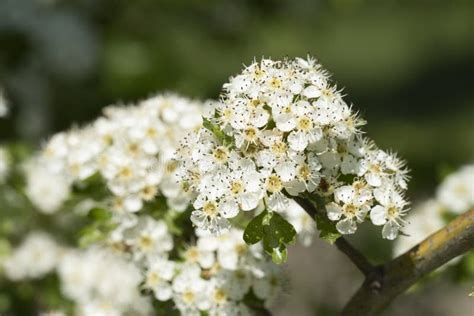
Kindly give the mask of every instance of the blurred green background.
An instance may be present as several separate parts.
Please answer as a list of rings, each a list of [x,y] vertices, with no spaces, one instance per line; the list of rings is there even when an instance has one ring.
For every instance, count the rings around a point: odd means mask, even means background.
[[[53,133],[91,120],[96,117],[104,106],[115,103],[135,101],[156,92],[173,91],[200,99],[217,98],[222,84],[255,57],[269,56],[275,58],[315,55],[330,72],[340,88],[344,88],[347,102],[352,103],[369,123],[365,129],[381,148],[396,150],[406,159],[411,170],[410,197],[413,201],[431,195],[442,174],[474,159],[474,1],[470,0],[404,0],[274,0],[187,0],[0,0],[0,82],[11,104],[11,117],[0,121],[0,141],[20,140],[37,145]],[[388,245],[367,237],[359,239],[359,246],[369,251],[380,247],[382,255],[372,250],[374,259],[383,260],[391,255]]]

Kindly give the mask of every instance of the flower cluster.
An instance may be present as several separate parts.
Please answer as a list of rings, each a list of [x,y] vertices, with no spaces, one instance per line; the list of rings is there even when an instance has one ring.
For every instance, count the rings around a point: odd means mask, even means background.
[[[455,214],[460,214],[466,212],[474,207],[474,165],[465,165],[455,172],[447,176],[439,186],[437,192],[436,197],[423,202],[416,206],[407,218],[408,223],[404,231],[408,235],[398,239],[394,248],[394,254],[398,255],[408,250],[447,224],[446,219],[450,217],[448,213]]]
[[[94,247],[85,251],[71,250],[64,255],[58,266],[58,273],[61,283],[62,293],[75,303],[78,315],[151,315],[151,302],[140,294],[139,287],[142,277],[139,269],[132,264],[108,250]]]
[[[408,176],[403,162],[394,154],[382,151],[361,134],[360,128],[365,122],[346,104],[337,88],[330,83],[328,75],[314,59],[298,59],[278,61],[266,59],[253,63],[224,85],[220,101],[211,103],[203,128],[185,138],[177,153],[181,168],[176,172],[184,181],[184,187],[195,194],[192,222],[199,227],[217,234],[230,227],[228,219],[236,216],[239,212],[252,210],[263,204],[271,211],[282,212],[288,207],[290,195],[309,194],[322,197],[326,205],[328,218],[335,222],[340,234],[352,234],[357,230],[357,225],[369,215],[374,225],[384,225],[383,238],[394,239],[403,223],[402,217],[406,213],[408,204],[403,196]]]
[[[111,247],[130,259],[143,269],[144,288],[152,292],[157,300],[164,302],[171,300],[183,315],[200,315],[204,310],[210,315],[248,315],[248,309],[243,300],[252,288],[257,297],[268,304],[275,298],[281,289],[281,271],[270,262],[259,246],[248,247],[242,239],[243,231],[234,229],[220,236],[214,236],[204,231],[197,231],[197,239],[195,243],[185,243],[180,246],[177,254],[173,253],[173,239],[164,222],[147,216],[139,216],[131,214],[128,221],[122,221],[121,225],[110,235],[108,243]]]
[[[30,199],[43,213],[54,213],[72,192],[71,186],[80,187],[94,179],[93,175],[100,175],[108,189],[107,193],[94,201],[77,196],[79,203],[76,208],[81,208],[83,203],[89,211],[93,206],[113,210],[109,224],[113,229],[107,232],[102,244],[138,269],[141,277],[139,283],[159,301],[171,303],[186,315],[199,314],[204,311],[211,315],[244,315],[249,313],[245,298],[252,292],[260,301],[270,304],[281,290],[281,271],[265,256],[261,246],[247,246],[243,240],[243,231],[234,228],[218,238],[200,230],[197,236],[183,236],[170,229],[170,221],[188,207],[191,196],[179,183],[175,170],[178,164],[172,158],[182,136],[202,125],[202,108],[199,103],[172,95],[166,95],[145,100],[134,106],[105,108],[104,116],[89,125],[54,135],[40,154],[25,167],[27,178],[27,192]],[[85,269],[81,274],[101,274],[92,259],[96,251],[91,249],[90,254],[74,251],[67,254],[59,267],[63,288],[68,296],[79,304],[86,315],[99,308],[110,308],[101,312],[108,315],[118,313],[112,309],[125,304],[110,300],[106,293],[95,298],[90,293],[108,291],[110,282],[104,280],[104,289],[88,284],[88,279],[74,281],[74,271]],[[294,209],[285,215],[301,232],[307,245],[311,240],[316,227],[299,206],[293,205]],[[73,286],[74,282],[86,282],[85,286]],[[87,264],[91,266],[92,272],[86,269]],[[54,182],[54,189],[49,185]],[[97,255],[102,260],[108,260]]]
[[[65,184],[84,180],[99,172],[105,180],[108,188],[115,197],[113,202],[114,210],[128,212],[135,212],[142,209],[144,202],[153,200],[159,193],[166,197],[169,207],[176,210],[184,210],[188,204],[188,199],[174,177],[175,162],[171,159],[181,135],[202,125],[200,103],[170,94],[156,96],[140,102],[135,106],[112,106],[104,109],[104,116],[87,126],[67,132],[56,134],[46,145],[39,160],[39,164],[58,176],[66,179]]]

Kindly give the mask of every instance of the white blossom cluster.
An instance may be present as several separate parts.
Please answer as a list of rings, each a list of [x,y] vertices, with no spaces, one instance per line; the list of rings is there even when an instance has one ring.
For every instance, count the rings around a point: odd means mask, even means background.
[[[92,247],[87,250],[79,250],[62,246],[55,242],[51,236],[43,232],[30,232],[23,241],[2,263],[6,277],[13,281],[21,281],[33,279],[40,279],[51,273],[58,273],[62,294],[74,302],[77,315],[93,316],[146,315],[151,315],[151,307],[150,300],[140,294],[140,284],[143,278],[140,269],[133,264],[109,250],[97,247]]]
[[[200,126],[202,122],[200,103],[171,94],[164,94],[147,99],[133,106],[112,106],[104,109],[104,116],[89,125],[54,135],[46,145],[42,153],[29,172],[33,174],[27,178],[33,182],[28,184],[33,202],[46,212],[53,213],[62,199],[63,193],[68,192],[72,182],[84,180],[97,173],[101,174],[114,197],[112,205],[115,211],[134,212],[141,210],[144,202],[152,200],[160,193],[167,198],[168,205],[174,210],[183,210],[187,207],[189,199],[182,191],[174,176],[175,162],[171,159],[180,137],[187,132]],[[35,198],[44,195],[34,191],[50,190],[51,200],[55,199],[58,203],[47,203]],[[55,183],[53,190],[51,183]]]
[[[107,236],[106,245],[122,254],[122,258],[138,269],[144,287],[154,294],[157,300],[172,303],[186,315],[198,314],[204,311],[211,315],[244,315],[249,313],[243,298],[252,291],[260,299],[269,305],[281,289],[281,271],[272,264],[259,246],[250,247],[245,244],[242,231],[232,230],[225,235],[217,237],[201,232],[197,238],[183,244],[182,240],[171,233],[167,221],[155,219],[142,209],[145,202],[168,204],[163,212],[176,215],[187,208],[190,200],[189,192],[184,192],[175,172],[178,163],[172,158],[181,138],[188,132],[199,128],[202,123],[202,108],[200,104],[174,95],[163,95],[146,100],[134,106],[105,108],[103,117],[84,127],[57,134],[50,139],[39,156],[32,160],[25,168],[27,175],[27,193],[33,203],[44,213],[54,213],[70,195],[72,183],[80,185],[96,174],[101,174],[109,191],[105,201],[83,201],[88,209],[97,204],[113,211],[112,223],[117,227]],[[92,293],[103,290],[92,286],[83,274],[92,275],[92,281],[98,273],[95,264],[106,259],[91,260],[95,251],[89,253],[69,252],[58,268],[67,296],[77,302],[85,315],[98,314],[115,315],[115,304],[108,304],[109,297],[93,299]],[[297,207],[286,215],[305,236],[306,243],[310,242],[314,228],[308,222],[303,211]],[[86,282],[85,286],[78,286],[75,282]],[[104,285],[106,291],[114,286]]]
[[[77,315],[111,316],[130,315],[151,315],[151,301],[140,294],[139,287],[142,277],[140,271],[135,265],[106,249],[93,247],[85,251],[71,250],[64,255],[58,266],[58,273],[61,283],[61,289],[64,295],[75,303]]]
[[[416,206],[407,218],[408,223],[404,229],[404,233],[408,235],[398,239],[394,247],[394,254],[398,255],[408,250],[425,239],[425,238],[434,233],[446,225],[446,215],[449,211],[454,214],[461,214],[468,211],[474,207],[474,165],[470,164],[462,167],[455,172],[447,176],[438,187],[436,197],[423,202]]]
[[[156,299],[163,302],[171,300],[183,315],[200,315],[203,311],[210,315],[246,315],[250,313],[244,302],[244,298],[252,289],[256,296],[267,304],[271,303],[277,296],[281,290],[282,280],[282,273],[279,267],[275,267],[259,246],[247,246],[243,240],[243,231],[234,228],[221,236],[214,236],[204,231],[197,230],[197,240],[193,243],[187,244],[183,247],[178,247],[178,254],[172,253],[174,246],[172,236],[164,222],[147,216],[130,214],[112,234],[109,239],[109,244],[114,249],[128,256],[138,266],[142,268],[144,281],[144,288],[152,292]]]
[[[43,232],[30,232],[25,238],[21,245],[16,248],[3,263],[3,266],[6,276],[11,280],[17,281],[27,279],[37,279],[42,277],[46,274],[54,271],[60,259],[62,252],[65,250],[57,244],[49,235]]]
[[[271,211],[282,212],[288,207],[290,195],[311,194],[325,198],[328,219],[337,222],[336,228],[343,234],[352,234],[368,215],[374,225],[383,225],[382,236],[388,239],[396,238],[408,205],[404,197],[408,176],[403,162],[394,154],[380,150],[368,139],[362,136],[360,128],[365,122],[346,104],[337,88],[330,83],[327,72],[312,58],[277,61],[266,59],[253,63],[224,85],[220,101],[211,103],[211,110],[205,115],[209,125],[186,137],[178,151],[179,169],[177,173],[184,181],[184,186],[195,194],[192,221],[199,227],[217,234],[231,227],[228,219],[236,216],[241,211],[253,210],[263,203]]]

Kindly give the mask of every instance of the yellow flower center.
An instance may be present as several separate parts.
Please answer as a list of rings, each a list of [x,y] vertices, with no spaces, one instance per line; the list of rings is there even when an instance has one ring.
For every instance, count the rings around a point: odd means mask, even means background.
[[[281,191],[283,187],[282,184],[281,179],[276,175],[272,175],[268,178],[267,183],[267,190],[272,193]]]
[[[132,177],[133,176],[133,172],[131,168],[127,166],[122,168],[121,168],[119,172],[119,177],[123,179],[128,179]]]
[[[298,178],[305,181],[309,180],[311,176],[311,172],[310,168],[306,165],[302,165],[298,170]]]
[[[223,147],[219,147],[214,150],[213,155],[216,161],[221,164],[227,162],[229,155],[227,148]]]
[[[146,279],[147,285],[152,287],[157,285],[159,283],[160,279],[160,278],[156,272],[150,272],[147,277],[147,281]]]
[[[240,181],[233,181],[231,184],[231,192],[233,195],[237,195],[243,192],[244,188],[244,186],[242,182]]]
[[[356,216],[358,209],[355,205],[351,204],[349,204],[344,207],[344,215],[345,213],[346,217],[351,218]]]
[[[193,292],[189,291],[185,291],[182,295],[182,297],[185,303],[189,304],[193,302],[194,302],[195,298],[195,294]]]
[[[191,247],[186,251],[185,256],[185,258],[190,262],[197,262],[199,258],[199,252],[197,248],[195,247]]]
[[[287,145],[283,142],[282,141],[278,141],[273,144],[272,143],[271,149],[273,153],[281,155],[286,153],[287,149]]]
[[[218,289],[214,291],[214,293],[213,297],[215,302],[219,304],[223,303],[227,300],[227,296],[225,292],[221,289]]]
[[[399,213],[399,211],[397,207],[393,206],[389,207],[387,211],[387,215],[390,219],[394,219],[394,218],[398,217]]]
[[[308,117],[304,116],[299,119],[297,123],[297,128],[303,131],[308,131],[313,128],[313,123]]]
[[[148,201],[154,198],[157,193],[157,188],[154,186],[148,185],[143,188],[141,194],[144,199],[144,200]]]
[[[270,85],[273,89],[277,89],[281,88],[282,85],[281,80],[275,77],[273,77],[270,81]]]
[[[244,139],[249,142],[256,142],[257,138],[257,129],[253,127],[248,127],[243,131]]]
[[[216,204],[213,202],[206,202],[203,207],[203,210],[204,214],[210,217],[214,217],[218,214],[218,210]]]
[[[138,242],[140,249],[145,250],[145,251],[151,249],[154,243],[152,238],[150,236],[146,235],[141,235]]]

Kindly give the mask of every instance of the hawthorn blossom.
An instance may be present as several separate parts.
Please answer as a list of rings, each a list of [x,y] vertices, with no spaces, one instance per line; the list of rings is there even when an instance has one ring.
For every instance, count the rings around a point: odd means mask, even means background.
[[[47,234],[43,232],[30,232],[23,241],[3,263],[3,268],[8,279],[16,281],[27,279],[37,279],[54,270],[56,267],[60,258],[62,251],[61,247]]]
[[[394,192],[403,192],[406,188],[408,177],[404,162],[394,154],[378,149],[372,141],[362,135],[361,127],[365,122],[352,107],[346,103],[337,87],[331,84],[327,72],[313,58],[276,61],[269,59],[254,62],[224,84],[219,101],[212,102],[206,111],[204,127],[192,132],[182,140],[177,152],[178,167],[176,174],[182,185],[191,193],[196,210],[191,217],[197,227],[219,234],[230,228],[230,222],[226,219],[236,217],[239,212],[265,207],[269,210],[284,213],[290,205],[291,196],[306,194],[321,197],[329,210],[328,216],[343,234],[355,233],[357,223],[365,220],[367,214],[377,205],[384,207],[372,194],[375,189],[388,185],[395,188]],[[357,192],[355,187],[350,195],[340,193],[356,183],[364,183],[364,193]],[[394,223],[402,224],[401,217],[406,212],[401,212],[395,222],[391,219],[390,226]],[[382,233],[386,238],[394,234]]]
[[[408,204],[400,193],[392,187],[388,186],[375,189],[374,192],[374,197],[380,204],[373,207],[370,213],[370,217],[373,224],[378,225],[383,225],[382,236],[387,239],[392,240],[398,236],[398,232],[400,228],[405,222],[402,217],[407,212],[406,208]]]

